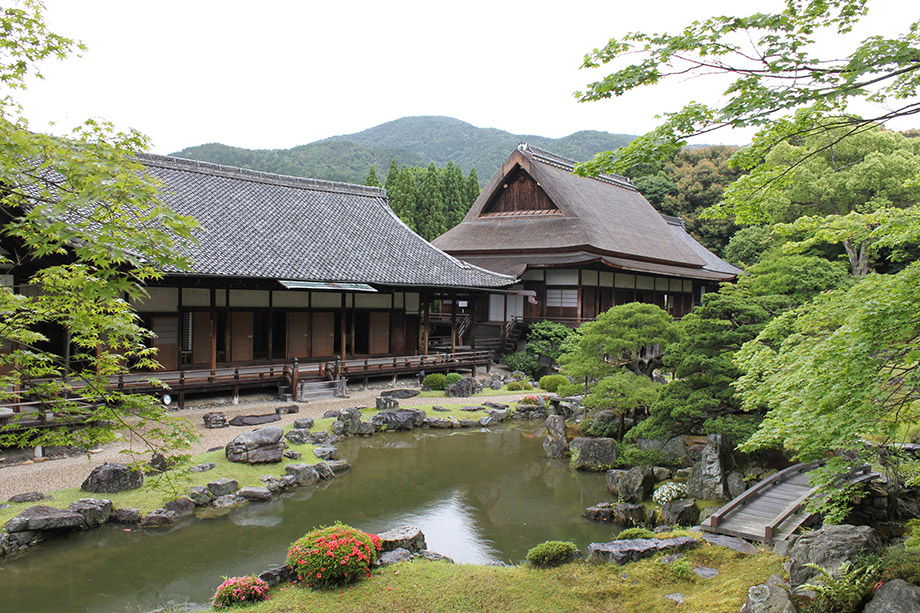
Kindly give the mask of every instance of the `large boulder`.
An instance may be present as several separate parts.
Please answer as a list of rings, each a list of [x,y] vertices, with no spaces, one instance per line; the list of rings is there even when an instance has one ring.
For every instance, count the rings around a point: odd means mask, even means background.
[[[72,530],[84,527],[84,516],[74,511],[59,509],[43,505],[37,505],[26,509],[8,521],[4,526],[4,530],[9,533],[54,530]]]
[[[337,418],[337,422],[333,425],[333,432],[336,434],[348,435],[352,436],[357,435],[361,432],[361,408],[349,408],[340,410]]]
[[[400,548],[416,553],[427,548],[424,534],[419,528],[412,526],[405,526],[381,533],[377,535],[380,539],[382,552],[393,551]]]
[[[729,490],[727,484],[728,467],[730,462],[730,453],[721,434],[710,434],[707,438],[707,443],[703,449],[700,460],[694,465],[687,482],[688,496],[706,500],[729,500]]]
[[[650,496],[656,482],[653,468],[644,464],[643,466],[635,466],[627,470],[614,469],[606,471],[606,480],[608,492],[622,501],[633,503],[641,502]]]
[[[383,395],[376,398],[375,405],[377,410],[390,410],[399,408],[399,403],[398,399],[392,396],[383,396]]]
[[[692,526],[698,524],[699,512],[696,507],[694,499],[682,499],[665,503],[661,507],[660,518],[662,523],[672,526]]]
[[[220,478],[207,484],[207,487],[210,493],[215,497],[220,497],[234,493],[238,488],[238,481],[225,478]]]
[[[609,470],[615,464],[618,453],[617,440],[610,438],[588,438],[580,437],[572,440],[569,446],[572,465],[575,469],[580,470],[599,472]]]
[[[143,473],[124,464],[112,462],[108,462],[94,468],[81,486],[81,490],[96,493],[114,493],[140,488],[143,484],[144,477]]]
[[[446,396],[451,397],[468,397],[473,395],[482,391],[483,385],[479,380],[472,377],[466,377],[458,381],[446,386],[445,391]]]
[[[424,411],[419,409],[404,409],[395,408],[383,410],[371,417],[369,421],[379,430],[383,425],[387,431],[410,430],[423,425],[426,415]]]
[[[882,552],[882,543],[875,530],[868,526],[856,526],[844,524],[823,527],[802,536],[798,539],[789,554],[789,571],[792,587],[796,588],[817,577],[821,573],[806,564],[816,564],[835,577],[843,563],[853,560],[858,554],[877,554]]]
[[[287,442],[293,445],[313,444],[313,438],[309,429],[293,428],[284,434],[284,437]]]
[[[299,463],[301,464],[291,464],[285,467],[287,474],[292,475],[299,485],[311,485],[316,483],[320,480],[320,476],[316,469],[310,465]]]
[[[177,516],[175,512],[164,508],[160,508],[152,511],[144,517],[139,523],[140,527],[166,527],[174,525],[176,522]]]
[[[670,439],[638,439],[636,442],[637,447],[643,451],[654,451],[659,453],[667,459],[669,464],[676,466],[688,466],[692,464],[692,458],[689,447],[686,442],[683,436],[677,436]]]
[[[212,429],[224,428],[229,427],[229,425],[225,415],[223,412],[210,412],[203,415],[203,420],[205,428]]]
[[[764,584],[756,585],[749,588],[747,599],[741,609],[741,613],[797,613],[797,609],[792,602],[789,591],[779,576],[775,575]]]
[[[277,426],[271,426],[257,429],[239,436],[226,445],[225,455],[230,462],[255,464],[260,463],[276,463],[281,461],[285,445],[282,441],[283,429]]]
[[[609,562],[620,565],[637,560],[651,557],[661,552],[677,552],[692,549],[700,546],[700,542],[693,537],[678,537],[666,539],[658,539],[654,538],[640,539],[617,540],[606,543],[591,543],[588,547],[588,560],[594,562]]]
[[[16,503],[38,502],[47,498],[43,493],[36,491],[12,495],[7,502]]]
[[[569,445],[566,439],[565,426],[565,422],[563,417],[559,415],[552,415],[546,418],[545,423],[547,434],[543,442],[543,448],[549,458],[562,458],[569,452]]]
[[[89,528],[97,527],[109,521],[111,515],[113,510],[112,500],[104,499],[84,498],[69,504],[68,510],[79,514],[83,517],[85,526]]]
[[[895,579],[884,584],[877,590],[873,598],[863,609],[863,613],[920,613],[920,587],[913,586],[902,579]]]

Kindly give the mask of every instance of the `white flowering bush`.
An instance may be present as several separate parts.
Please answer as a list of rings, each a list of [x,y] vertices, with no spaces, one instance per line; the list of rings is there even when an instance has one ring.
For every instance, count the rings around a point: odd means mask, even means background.
[[[678,482],[667,482],[657,489],[652,496],[653,500],[656,504],[660,505],[687,497],[687,488],[685,484]]]

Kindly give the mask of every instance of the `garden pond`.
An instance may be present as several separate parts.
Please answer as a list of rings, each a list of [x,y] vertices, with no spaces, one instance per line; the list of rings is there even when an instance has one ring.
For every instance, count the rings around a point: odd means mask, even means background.
[[[300,487],[267,503],[254,503],[214,519],[186,519],[173,528],[145,530],[114,525],[49,540],[21,554],[0,560],[0,610],[20,613],[56,611],[148,611],[186,602],[205,608],[222,577],[252,574],[283,564],[289,545],[312,528],[339,520],[371,533],[406,525],[418,526],[425,533],[428,547],[461,563],[522,562],[528,549],[545,540],[572,540],[584,551],[590,542],[611,540],[618,527],[589,521],[581,517],[582,509],[608,499],[604,475],[576,472],[564,461],[545,458],[541,445],[545,430],[542,423],[518,423],[485,430],[393,432],[339,442],[339,456],[352,462],[352,470],[318,487]]]

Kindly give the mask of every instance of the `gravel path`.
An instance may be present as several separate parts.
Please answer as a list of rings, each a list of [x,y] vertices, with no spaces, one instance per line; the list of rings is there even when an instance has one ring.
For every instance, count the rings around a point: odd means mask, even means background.
[[[94,467],[106,461],[129,462],[131,456],[121,452],[132,449],[130,442],[105,444],[97,453],[58,458],[50,458],[45,461],[28,464],[0,465],[0,501],[5,501],[12,495],[32,491],[50,492],[55,490],[78,487]],[[272,413],[276,407],[291,404],[283,401],[274,400],[182,410],[177,415],[188,420],[202,437],[189,449],[191,455],[202,453],[213,447],[223,446],[240,434],[255,428],[235,427],[216,429],[204,429],[202,419],[203,414],[213,411],[221,411],[230,419],[238,415],[246,415]],[[321,399],[299,404],[299,413],[283,415],[280,421],[266,425],[289,425],[295,418],[304,417],[321,418],[326,410],[373,405],[380,390],[350,392],[349,398]],[[436,404],[479,403],[490,401],[507,404],[533,392],[523,392],[519,394],[459,399],[417,397],[400,401],[402,406],[411,407],[431,406]],[[142,458],[143,446],[136,443],[133,448]]]

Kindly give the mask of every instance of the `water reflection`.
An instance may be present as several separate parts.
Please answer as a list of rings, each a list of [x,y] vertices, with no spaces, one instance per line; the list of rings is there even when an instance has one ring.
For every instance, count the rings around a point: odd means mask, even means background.
[[[25,613],[43,611],[143,611],[166,605],[169,600],[206,603],[223,576],[250,574],[283,563],[288,545],[312,528],[339,520],[373,533],[408,524],[420,526],[431,549],[463,563],[485,563],[500,560],[513,563],[521,561],[529,548],[547,539],[571,540],[583,548],[591,541],[609,540],[614,528],[582,519],[581,510],[608,498],[603,475],[575,473],[563,462],[542,457],[542,424],[497,428],[492,431],[400,432],[341,442],[340,456],[354,462],[354,469],[320,488],[301,488],[265,504],[255,504],[206,521],[195,521],[175,531],[126,531],[114,526],[61,538],[0,562],[1,609]]]

